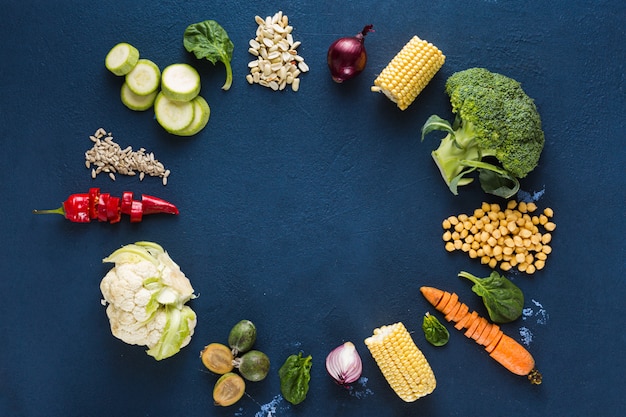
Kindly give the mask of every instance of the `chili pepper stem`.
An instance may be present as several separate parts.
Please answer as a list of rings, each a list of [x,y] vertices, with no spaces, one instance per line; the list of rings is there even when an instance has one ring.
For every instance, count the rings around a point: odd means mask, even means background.
[[[35,214],[59,214],[65,216],[65,211],[63,206],[60,207],[56,209],[38,210],[36,209],[32,211],[34,215]]]

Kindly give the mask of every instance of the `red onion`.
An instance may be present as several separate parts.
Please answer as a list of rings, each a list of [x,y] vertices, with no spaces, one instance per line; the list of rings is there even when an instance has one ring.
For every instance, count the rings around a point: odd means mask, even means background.
[[[349,342],[345,342],[345,343],[332,350],[326,358],[326,368],[331,377],[339,384],[345,386],[356,381],[360,378],[362,371],[362,361],[353,343]]]
[[[367,33],[373,30],[373,25],[366,25],[361,32],[352,37],[345,37],[338,39],[329,46],[327,57],[327,61],[331,74],[333,80],[338,83],[345,81],[354,77],[363,71],[366,65],[367,59],[367,54],[364,45],[364,39]]]

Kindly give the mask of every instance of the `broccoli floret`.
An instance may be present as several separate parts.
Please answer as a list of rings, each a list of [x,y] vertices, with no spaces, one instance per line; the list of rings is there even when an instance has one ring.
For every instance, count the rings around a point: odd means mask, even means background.
[[[472,68],[456,73],[449,77],[446,83],[446,92],[449,96],[455,118],[453,125],[436,115],[431,116],[422,127],[422,140],[430,131],[439,130],[448,132],[432,155],[446,183],[454,194],[458,194],[458,187],[471,183],[475,179],[468,175],[477,170],[479,174],[479,180],[484,191],[506,198],[513,196],[519,189],[519,179],[523,178],[537,166],[544,144],[544,135],[539,114],[533,100],[522,89],[520,83],[513,79],[483,68]]]

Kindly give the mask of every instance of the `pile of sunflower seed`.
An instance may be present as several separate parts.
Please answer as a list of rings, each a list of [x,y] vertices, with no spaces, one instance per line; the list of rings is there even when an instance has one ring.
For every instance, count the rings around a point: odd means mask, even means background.
[[[297,49],[301,42],[295,41],[292,34],[293,28],[289,23],[289,18],[280,11],[272,16],[268,16],[264,19],[259,16],[255,16],[255,20],[258,25],[256,32],[256,37],[249,41],[249,53],[256,58],[248,63],[250,72],[246,77],[249,84],[258,84],[276,91],[285,89],[288,84],[293,91],[298,91],[300,82],[300,74],[309,71],[308,65],[304,62],[304,58],[298,54]]]
[[[145,148],[141,148],[137,151],[133,151],[131,146],[122,149],[120,145],[114,141],[112,133],[108,132],[103,128],[99,128],[90,138],[93,143],[93,147],[85,152],[85,164],[88,169],[91,169],[91,176],[95,179],[99,173],[107,173],[111,180],[115,181],[116,174],[132,176],[139,175],[139,179],[143,180],[146,175],[162,178],[163,185],[166,185],[170,174],[170,170],[165,168],[163,164],[157,160],[152,152],[147,153]]]

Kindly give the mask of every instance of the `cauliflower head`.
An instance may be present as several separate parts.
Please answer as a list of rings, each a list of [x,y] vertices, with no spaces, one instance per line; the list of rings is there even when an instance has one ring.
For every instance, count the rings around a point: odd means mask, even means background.
[[[158,360],[164,359],[175,354],[190,342],[197,322],[195,312],[185,304],[196,296],[189,280],[161,246],[151,242],[138,242],[120,248],[107,257],[102,261],[116,264],[102,279],[100,286],[112,334],[119,339],[129,344],[148,346],[147,354]]]

